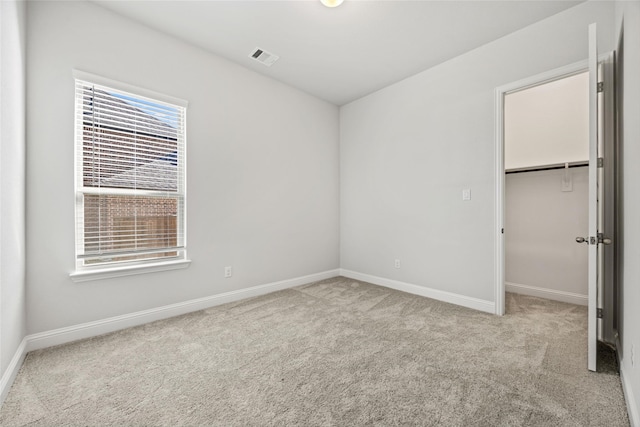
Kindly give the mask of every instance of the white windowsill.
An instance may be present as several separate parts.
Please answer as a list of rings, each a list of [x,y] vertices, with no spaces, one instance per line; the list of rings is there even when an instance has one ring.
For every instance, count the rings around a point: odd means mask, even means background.
[[[69,274],[70,278],[75,282],[81,282],[134,275],[155,272],[180,269],[185,269],[191,264],[191,260],[177,260],[162,262],[112,267],[108,268],[96,269],[77,270]]]

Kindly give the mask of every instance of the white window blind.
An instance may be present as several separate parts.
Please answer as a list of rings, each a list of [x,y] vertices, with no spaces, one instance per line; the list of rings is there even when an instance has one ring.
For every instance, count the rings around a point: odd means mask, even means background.
[[[101,266],[185,258],[185,125],[186,107],[119,90],[76,78],[75,95],[76,195],[76,250],[78,267]]]

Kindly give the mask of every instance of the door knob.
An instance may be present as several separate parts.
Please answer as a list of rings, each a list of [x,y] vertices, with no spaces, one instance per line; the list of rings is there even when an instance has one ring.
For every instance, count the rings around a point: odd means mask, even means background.
[[[605,245],[611,245],[612,243],[612,239],[599,236],[598,237],[598,243],[601,243]],[[576,239],[575,239],[577,243],[585,243],[589,244],[589,240],[588,238],[580,237],[576,237]],[[592,238],[592,244],[595,244],[595,238]]]
[[[612,243],[612,239],[608,238],[605,238],[603,233],[598,233],[597,235],[598,239],[598,243],[601,243],[605,245],[611,245]]]

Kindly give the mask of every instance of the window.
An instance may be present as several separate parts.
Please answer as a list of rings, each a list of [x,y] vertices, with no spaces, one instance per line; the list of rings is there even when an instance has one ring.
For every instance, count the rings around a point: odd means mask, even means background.
[[[117,88],[96,83],[95,79],[76,72],[75,101],[76,190],[76,266],[79,271],[100,268],[117,268],[186,259],[185,224],[185,130],[186,102],[166,102],[166,96],[149,97],[123,90],[121,85]]]

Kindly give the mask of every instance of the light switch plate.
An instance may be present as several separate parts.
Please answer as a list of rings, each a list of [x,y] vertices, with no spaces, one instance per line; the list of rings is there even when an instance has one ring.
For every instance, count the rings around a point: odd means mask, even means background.
[[[463,189],[462,192],[462,200],[467,201],[471,200],[471,190],[469,189]]]

